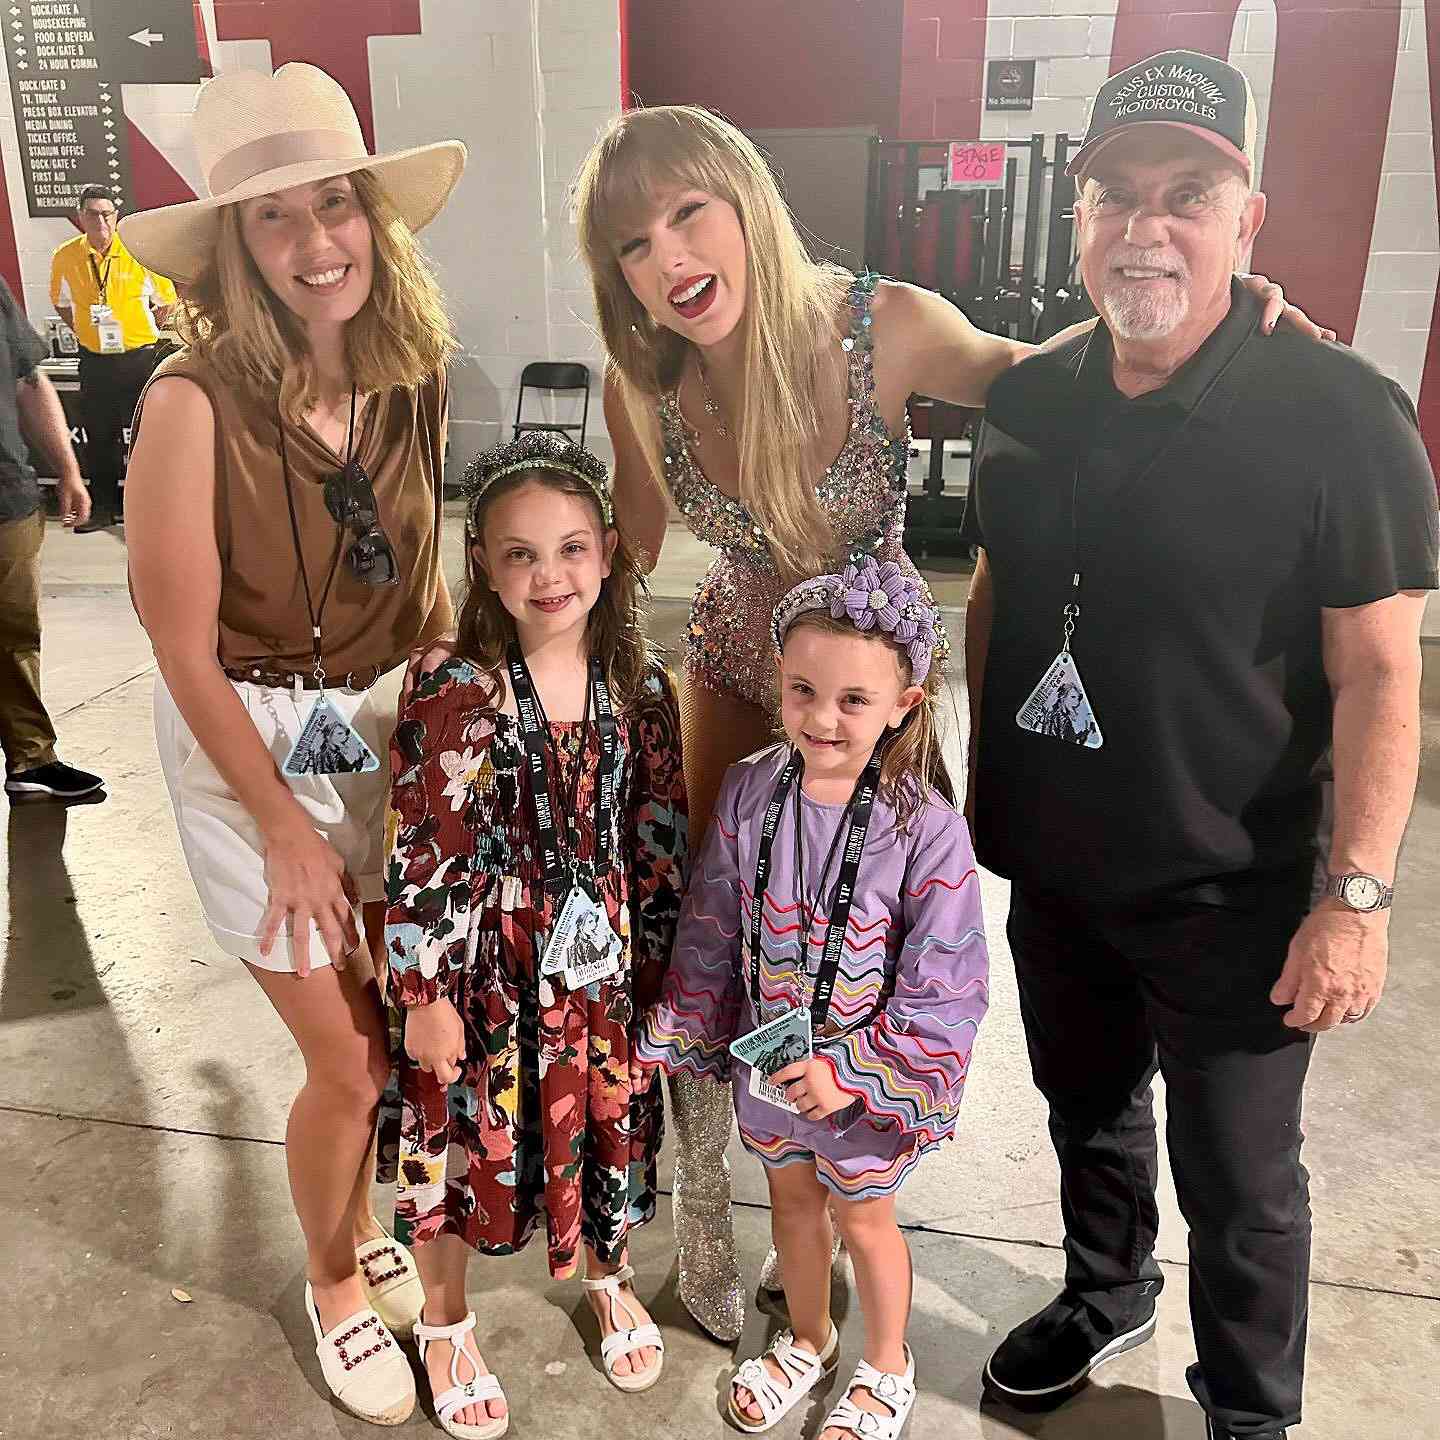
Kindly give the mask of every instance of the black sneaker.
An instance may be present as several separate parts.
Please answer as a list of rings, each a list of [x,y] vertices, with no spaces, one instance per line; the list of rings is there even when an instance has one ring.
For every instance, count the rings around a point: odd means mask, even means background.
[[[994,1395],[1022,1408],[1048,1409],[1072,1397],[1097,1367],[1152,1338],[1156,1327],[1156,1310],[1153,1300],[1139,1319],[1118,1334],[1106,1335],[1096,1326],[1092,1311],[1074,1294],[1064,1291],[1052,1303],[1013,1330],[987,1360],[984,1370],[984,1384]]]
[[[119,522],[115,516],[103,513],[92,513],[91,517],[84,522],[73,527],[76,534],[90,534],[108,530],[115,527]]]
[[[9,775],[5,782],[5,790],[12,794],[36,794],[68,799],[84,796],[102,788],[105,781],[100,777],[56,761],[45,765]]]

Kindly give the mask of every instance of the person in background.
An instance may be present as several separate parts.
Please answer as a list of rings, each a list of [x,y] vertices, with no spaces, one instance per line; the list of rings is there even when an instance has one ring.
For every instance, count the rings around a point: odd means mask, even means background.
[[[7,793],[69,799],[97,791],[104,783],[100,777],[61,763],[55,754],[55,732],[40,693],[39,559],[45,531],[44,509],[34,469],[28,464],[22,431],[43,452],[58,478],[60,515],[67,526],[83,522],[90,513],[90,499],[81,478],[58,395],[50,381],[36,368],[46,347],[27,322],[5,281],[0,280],[0,507],[0,744],[5,754]]]
[[[160,330],[177,298],[172,281],[146,267],[130,253],[117,231],[117,208],[109,188],[93,183],[79,191],[76,219],[83,233],[58,248],[51,259],[51,302],[76,335],[80,345],[79,376],[82,421],[86,432],[86,457],[93,513],[76,527],[78,533],[91,533],[117,523],[121,517],[120,484],[124,471],[124,442],[140,393],[159,359]]]

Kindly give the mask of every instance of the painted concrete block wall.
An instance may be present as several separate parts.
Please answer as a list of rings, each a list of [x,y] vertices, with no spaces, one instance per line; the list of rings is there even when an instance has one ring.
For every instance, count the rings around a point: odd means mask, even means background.
[[[451,305],[463,352],[452,373],[452,474],[478,449],[510,435],[521,368],[536,359],[582,360],[590,364],[597,402],[601,360],[588,287],[575,258],[575,232],[568,205],[568,184],[599,127],[618,109],[620,90],[619,18],[616,0],[418,0],[418,24],[379,25],[359,7],[333,7],[326,24],[357,26],[356,69],[337,76],[354,98],[363,85],[379,150],[397,149],[439,138],[460,138],[470,148],[468,169],[448,208],[423,235]],[[138,208],[205,192],[188,130],[196,86],[124,86],[124,113],[164,160],[143,178],[137,174]],[[0,141],[27,312],[37,325],[52,311],[47,290],[51,251],[75,233],[67,221],[28,218],[9,85],[0,85]],[[198,0],[214,69],[271,68],[277,45],[268,39],[225,39],[232,0]],[[257,30],[292,31],[312,8],[309,0],[269,0],[247,7]],[[603,454],[609,450],[598,403],[591,408],[591,437]],[[531,395],[527,416],[542,408]]]

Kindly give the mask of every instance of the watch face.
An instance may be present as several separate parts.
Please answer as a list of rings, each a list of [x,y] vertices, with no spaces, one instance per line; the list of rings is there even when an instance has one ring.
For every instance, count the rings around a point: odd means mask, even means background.
[[[1357,874],[1346,877],[1343,883],[1341,898],[1352,908],[1361,911],[1369,911],[1378,908],[1383,892],[1380,882],[1371,876]]]

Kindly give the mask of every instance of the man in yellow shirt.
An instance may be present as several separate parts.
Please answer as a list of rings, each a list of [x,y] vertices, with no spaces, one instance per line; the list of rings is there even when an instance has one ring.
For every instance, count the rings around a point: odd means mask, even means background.
[[[56,249],[52,258],[51,301],[80,341],[79,379],[82,422],[86,433],[85,459],[92,499],[92,517],[76,531],[85,534],[115,524],[120,516],[119,490],[124,468],[124,439],[143,386],[158,361],[159,329],[177,299],[172,281],[148,270],[128,252],[116,231],[117,209],[110,191],[102,185],[86,185],[80,192],[76,215],[83,234]]]

